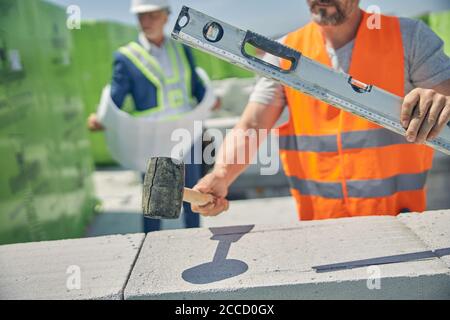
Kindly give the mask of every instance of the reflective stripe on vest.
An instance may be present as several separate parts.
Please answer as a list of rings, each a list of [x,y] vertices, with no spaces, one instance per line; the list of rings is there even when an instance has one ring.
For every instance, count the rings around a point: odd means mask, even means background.
[[[157,99],[157,106],[144,111],[136,111],[131,114],[141,116],[153,115],[151,116],[166,120],[182,117],[183,114],[192,110],[193,102],[191,91],[191,78],[192,72],[182,45],[169,39],[166,46],[172,68],[172,75],[168,77],[155,58],[148,53],[142,46],[135,42],[132,42],[126,46],[118,50],[127,57],[144,75],[156,88]]]
[[[341,137],[343,150],[351,149],[377,147],[408,143],[404,137],[383,128],[382,129],[355,131],[342,133]],[[322,152],[338,152],[338,144],[337,135],[308,136],[304,135],[295,136],[295,135],[279,136],[280,149],[288,150]]]
[[[404,174],[384,179],[356,180],[349,180],[347,183],[348,197],[355,198],[370,198],[390,196],[401,191],[409,191],[420,190],[424,188],[428,172],[422,172],[424,173],[412,174]],[[344,199],[342,185],[340,182],[321,182],[310,180],[305,180],[294,177],[290,177],[289,180],[292,188],[304,195],[311,195],[334,199]]]
[[[286,98],[290,113],[289,121],[279,128],[280,155],[285,172],[290,181],[291,191],[296,201],[299,217],[304,220],[334,218],[354,216],[388,214],[394,215],[406,209],[410,211],[422,211],[426,209],[425,185],[427,174],[432,165],[433,151],[427,146],[407,143],[406,139],[381,127],[290,88],[284,87]],[[402,39],[399,21],[396,17],[381,16],[381,29],[367,29],[368,14],[364,12],[356,37],[350,64],[349,74],[362,82],[375,85],[400,96],[404,96],[404,83],[403,74],[404,68]],[[285,37],[285,44],[300,52],[305,56],[326,65],[331,66],[319,25],[311,23]],[[280,65],[284,68],[288,67],[288,61],[282,60]]]

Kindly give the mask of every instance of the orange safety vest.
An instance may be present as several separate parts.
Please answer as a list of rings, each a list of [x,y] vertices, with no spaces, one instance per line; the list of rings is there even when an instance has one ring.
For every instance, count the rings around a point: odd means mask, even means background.
[[[373,215],[396,215],[404,211],[420,212],[426,209],[425,185],[427,173],[432,166],[433,151],[428,146],[408,143],[405,138],[386,129],[306,95],[288,87],[284,87],[290,114],[289,121],[279,128],[281,158],[285,172],[289,179],[292,194],[295,199],[300,220],[308,220]],[[399,96],[404,96],[404,64],[402,40],[398,18],[381,15],[381,29],[369,29],[367,25],[368,13],[363,12],[363,17],[355,40],[349,73],[356,79],[366,83],[375,85]],[[319,27],[316,23],[310,23],[304,27],[288,35],[284,44],[299,51],[307,57],[326,65],[331,66]],[[289,69],[288,61],[282,60],[281,67]]]

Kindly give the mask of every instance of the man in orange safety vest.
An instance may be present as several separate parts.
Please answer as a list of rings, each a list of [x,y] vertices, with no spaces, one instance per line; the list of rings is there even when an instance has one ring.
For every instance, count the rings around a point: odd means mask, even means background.
[[[193,210],[205,216],[216,216],[228,206],[226,196],[230,185],[248,165],[225,161],[229,152],[236,154],[237,149],[246,147],[246,141],[233,145],[233,136],[238,130],[269,129],[273,127],[286,105],[289,109],[289,121],[279,128],[280,155],[301,220],[310,220],[371,215],[394,215],[408,211],[420,212],[426,209],[425,185],[427,173],[432,167],[433,150],[422,143],[429,139],[436,137],[450,121],[450,58],[443,53],[443,41],[420,21],[382,15],[374,16],[360,9],[358,0],[307,0],[313,21],[279,40],[314,60],[346,73],[365,83],[370,83],[404,98],[399,122],[406,130],[406,137],[395,134],[379,126],[266,78],[260,79],[239,122],[225,140],[218,153],[214,169],[196,185],[195,189],[216,195],[215,201],[205,206],[192,206]],[[286,61],[274,57],[266,59],[271,63],[288,69]]]

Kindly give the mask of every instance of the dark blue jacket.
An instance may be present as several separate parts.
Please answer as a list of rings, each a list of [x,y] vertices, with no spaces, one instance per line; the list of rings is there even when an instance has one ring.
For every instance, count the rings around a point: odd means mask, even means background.
[[[120,108],[122,108],[125,97],[129,94],[131,94],[135,105],[136,110],[141,111],[147,110],[156,106],[157,102],[156,88],[142,73],[128,58],[119,52],[114,53],[114,61],[113,74],[111,84],[111,97],[114,103]],[[192,72],[192,81],[191,79],[192,94],[197,100],[199,102],[203,99],[205,92],[205,88],[196,72]],[[183,45],[188,60],[192,70],[195,70],[195,62],[191,50],[187,47]]]

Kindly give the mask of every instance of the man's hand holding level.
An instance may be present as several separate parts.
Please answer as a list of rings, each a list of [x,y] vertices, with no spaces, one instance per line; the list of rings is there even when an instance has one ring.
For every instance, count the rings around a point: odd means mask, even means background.
[[[432,89],[415,88],[404,99],[401,111],[401,121],[402,125],[406,130],[406,137],[409,142],[421,143],[436,138],[443,129],[450,121],[450,97],[441,94]]]

